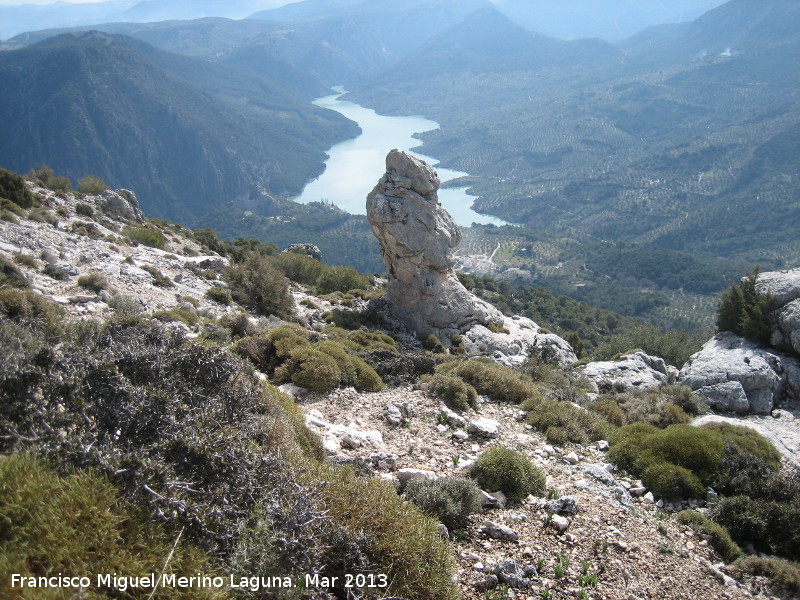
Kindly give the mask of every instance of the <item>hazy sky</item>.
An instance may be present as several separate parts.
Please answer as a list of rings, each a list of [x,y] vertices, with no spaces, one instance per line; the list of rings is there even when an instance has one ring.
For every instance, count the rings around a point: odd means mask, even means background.
[[[10,5],[33,4],[54,4],[53,0],[0,0],[0,5]],[[61,2],[76,3],[82,3],[99,2],[105,0],[61,0]]]

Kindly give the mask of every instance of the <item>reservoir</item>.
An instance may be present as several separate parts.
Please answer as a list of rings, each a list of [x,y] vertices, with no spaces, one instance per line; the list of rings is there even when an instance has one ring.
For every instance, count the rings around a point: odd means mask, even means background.
[[[339,98],[345,91],[341,88],[333,88],[336,93],[313,101],[314,105],[336,111],[359,125],[363,132],[357,137],[335,145],[327,151],[328,157],[324,173],[318,178],[308,183],[301,194],[293,200],[302,203],[327,201],[352,214],[366,214],[366,197],[376,184],[385,171],[385,157],[391,149],[409,150],[422,144],[413,134],[439,129],[439,125],[434,121],[415,116],[386,116],[378,114],[373,110]],[[475,198],[466,193],[466,187],[439,189],[438,196],[440,202],[460,226],[468,226],[473,223],[505,225],[501,219],[476,213],[470,207]],[[436,168],[442,183],[468,174],[438,167]],[[415,152],[416,155],[433,166],[438,160]]]

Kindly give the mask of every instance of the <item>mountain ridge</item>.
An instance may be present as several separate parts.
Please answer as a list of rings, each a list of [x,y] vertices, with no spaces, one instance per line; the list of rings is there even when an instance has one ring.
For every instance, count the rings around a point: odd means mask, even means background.
[[[94,169],[115,186],[140,187],[142,203],[151,213],[189,221],[226,199],[246,202],[257,189],[280,194],[297,193],[308,179],[321,172],[325,148],[351,134],[355,127],[340,116],[277,95],[268,83],[246,78],[252,89],[234,89],[237,74],[231,71],[226,82],[222,66],[168,54],[141,46],[143,42],[105,34],[90,33],[60,36],[27,49],[0,53],[0,77],[9,93],[3,97],[3,128],[6,139],[18,140],[19,147],[4,146],[0,162],[21,171],[46,163],[76,180]],[[229,96],[225,102],[197,86],[216,87],[216,93]],[[30,114],[47,115],[47,121],[27,118]],[[192,82],[175,74],[182,71]]]

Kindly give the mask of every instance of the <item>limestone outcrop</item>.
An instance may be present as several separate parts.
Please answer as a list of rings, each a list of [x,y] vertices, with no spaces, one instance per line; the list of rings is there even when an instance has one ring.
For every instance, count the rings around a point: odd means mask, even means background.
[[[609,393],[640,389],[651,389],[674,383],[677,375],[677,369],[667,365],[663,359],[648,355],[642,351],[622,356],[616,361],[603,361],[591,362],[582,367],[578,371],[593,383],[597,392]]]
[[[577,359],[567,343],[556,336],[539,334],[539,326],[527,319],[511,319],[489,304],[470,293],[459,281],[454,267],[453,252],[462,239],[459,227],[438,201],[439,177],[430,165],[404,151],[391,150],[386,159],[386,172],[367,198],[367,214],[373,233],[380,242],[382,255],[388,274],[388,289],[384,302],[392,316],[418,335],[435,334],[445,345],[449,345],[454,335],[462,335],[468,354],[488,354],[503,362],[512,363],[523,362],[532,346],[553,347],[557,362],[569,365]]]
[[[769,414],[776,405],[783,400],[800,400],[800,361],[793,357],[779,352],[761,347],[730,332],[722,332],[707,342],[700,351],[691,356],[679,374],[679,381],[690,387],[719,409],[742,413]],[[747,400],[746,410],[742,400],[742,393]]]
[[[770,316],[773,326],[773,331],[770,341],[771,345],[781,349],[800,353],[800,269],[760,273],[756,283],[756,288],[759,293],[769,295],[771,299],[770,308]]]
[[[389,276],[387,298],[395,315],[417,333],[462,333],[474,325],[501,324],[503,317],[499,311],[485,302],[476,298],[460,283],[454,270],[453,251],[461,241],[461,233],[458,226],[438,201],[439,178],[435,170],[426,163],[403,151],[391,150],[386,159],[386,173],[367,198],[367,213],[372,230],[380,242],[382,254]]]

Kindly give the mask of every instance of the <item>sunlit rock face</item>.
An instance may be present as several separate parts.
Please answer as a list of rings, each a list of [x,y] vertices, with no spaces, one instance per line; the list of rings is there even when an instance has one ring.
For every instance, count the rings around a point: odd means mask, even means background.
[[[557,336],[540,332],[538,325],[529,319],[521,317],[506,317],[497,309],[468,291],[459,281],[454,266],[453,254],[461,239],[460,228],[438,201],[439,177],[430,165],[406,152],[393,149],[386,158],[386,172],[367,198],[367,214],[373,233],[380,242],[383,259],[388,273],[388,287],[384,307],[411,331],[424,335],[434,333],[448,347],[456,334],[461,335],[467,354],[485,354],[503,363],[514,364],[524,361],[534,348],[547,348],[554,361],[564,365],[573,363],[576,358],[569,344]]]
[[[502,323],[502,314],[485,302],[475,297],[459,282],[454,268],[453,253],[461,240],[461,231],[448,213],[438,202],[439,179],[435,170],[425,162],[403,151],[391,150],[386,159],[386,172],[367,198],[367,214],[373,232],[381,244],[383,259],[389,275],[387,298],[395,315],[416,333],[462,333],[475,324]]]

